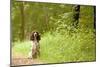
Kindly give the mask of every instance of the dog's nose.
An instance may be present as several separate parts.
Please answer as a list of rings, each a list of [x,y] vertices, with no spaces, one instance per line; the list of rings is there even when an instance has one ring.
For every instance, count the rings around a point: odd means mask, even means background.
[[[35,36],[38,34],[35,32],[34,35]]]

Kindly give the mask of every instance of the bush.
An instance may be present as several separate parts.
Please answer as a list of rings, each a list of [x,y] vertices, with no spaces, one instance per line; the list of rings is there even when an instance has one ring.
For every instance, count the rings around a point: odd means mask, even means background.
[[[71,62],[86,61],[94,61],[95,59],[95,45],[96,47],[95,42],[95,34],[93,32],[89,31],[88,30],[88,34],[87,32],[83,32],[79,31],[81,32],[75,33],[71,36],[67,34],[67,31],[66,33],[62,35],[61,33],[55,33],[57,32],[52,33],[48,32],[49,33],[45,33],[40,42],[41,46],[41,55],[40,59],[46,60],[48,63],[52,63],[65,62]]]

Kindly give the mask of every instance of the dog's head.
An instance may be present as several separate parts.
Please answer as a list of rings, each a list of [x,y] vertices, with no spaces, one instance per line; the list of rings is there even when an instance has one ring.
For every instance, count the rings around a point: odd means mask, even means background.
[[[39,32],[32,32],[31,37],[30,35],[30,40],[34,41],[35,40],[39,41],[40,40],[40,36]]]

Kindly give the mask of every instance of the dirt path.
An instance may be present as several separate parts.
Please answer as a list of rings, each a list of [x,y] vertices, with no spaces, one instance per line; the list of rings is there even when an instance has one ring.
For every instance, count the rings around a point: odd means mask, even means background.
[[[43,64],[44,62],[44,61],[37,58],[37,59],[28,58],[28,56],[26,56],[21,53],[12,53],[11,64],[11,66],[23,65],[27,65],[38,64]]]
[[[27,65],[38,64],[42,64],[45,63],[41,60],[37,58],[37,59],[28,58],[28,57],[20,53],[15,53],[17,54],[12,54],[11,65],[12,66],[23,65]]]
[[[27,65],[36,64],[40,64],[44,63],[37,59],[24,58],[23,58],[13,58],[12,60],[12,64],[11,62],[12,66],[21,65]]]

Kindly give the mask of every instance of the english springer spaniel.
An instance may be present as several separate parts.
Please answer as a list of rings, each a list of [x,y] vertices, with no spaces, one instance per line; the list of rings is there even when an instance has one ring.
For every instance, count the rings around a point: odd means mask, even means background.
[[[29,58],[38,58],[36,57],[40,56],[40,47],[39,43],[40,39],[40,34],[37,32],[32,32],[31,36],[30,37],[31,42],[32,40],[32,44],[31,53],[30,51],[29,55],[30,53]]]

